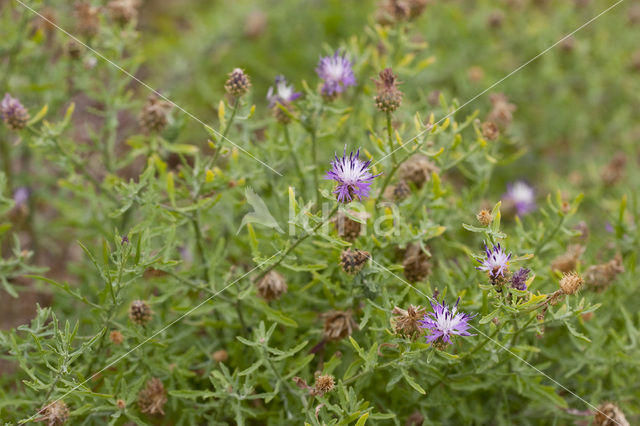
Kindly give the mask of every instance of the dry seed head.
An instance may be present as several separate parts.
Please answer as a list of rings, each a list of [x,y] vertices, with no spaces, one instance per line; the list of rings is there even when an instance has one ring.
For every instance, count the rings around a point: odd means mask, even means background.
[[[251,85],[249,77],[245,74],[243,70],[239,68],[235,68],[229,75],[224,87],[228,94],[234,97],[241,97],[247,93]]]
[[[348,311],[331,311],[324,314],[324,321],[323,334],[325,339],[330,340],[339,340],[351,335],[353,331],[358,329],[358,325],[353,319],[351,311],[347,310]]]
[[[141,112],[139,119],[140,124],[147,134],[158,133],[162,132],[168,123],[168,115],[171,110],[172,104],[162,99],[157,94],[151,94],[148,98]]]
[[[415,283],[424,280],[431,272],[431,265],[428,260],[429,256],[421,249],[420,244],[414,243],[408,245],[404,255],[403,265],[404,269],[404,275],[410,282]]]
[[[401,104],[403,93],[398,89],[398,85],[402,82],[397,81],[397,76],[393,73],[392,68],[387,68],[379,73],[379,79],[374,81],[376,85],[377,93],[374,99],[377,108],[382,112],[394,112]]]
[[[503,94],[500,93],[490,94],[490,100],[492,105],[492,109],[487,117],[488,121],[492,121],[503,128],[507,128],[513,119],[513,113],[517,108],[514,104],[510,103],[507,97]]]
[[[476,216],[477,219],[479,223],[486,227],[490,225],[491,224],[493,219],[490,211],[486,209],[482,209]]]
[[[77,21],[78,31],[81,34],[87,37],[93,37],[97,35],[100,27],[99,10],[97,7],[93,6],[88,2],[75,3],[75,13]]]
[[[125,25],[137,19],[138,14],[139,0],[113,0],[108,3],[107,8],[112,19],[122,25]]]
[[[50,403],[44,406],[38,413],[41,416],[35,419],[34,418],[34,422],[46,422],[46,426],[59,426],[64,424],[68,420],[70,412],[68,407],[62,400],[58,400]]]
[[[396,306],[391,312],[395,315],[392,319],[392,323],[395,333],[401,335],[414,339],[421,334],[421,329],[418,322],[424,318],[425,307],[411,305],[405,310]]]
[[[611,285],[617,276],[617,275],[625,271],[620,254],[618,254],[610,261],[603,264],[590,266],[585,273],[585,281],[588,288],[597,291],[603,291]]]
[[[142,413],[153,415],[164,415],[163,408],[167,401],[166,392],[162,383],[159,379],[153,378],[146,382],[145,388],[141,390],[138,396],[138,405]]]
[[[439,172],[439,168],[434,164],[424,155],[419,154],[413,156],[401,165],[398,170],[398,175],[401,180],[415,184],[418,188],[422,188],[425,182],[429,181],[433,172]]]
[[[226,350],[222,349],[213,353],[212,358],[217,362],[226,362],[228,359],[228,354]]]
[[[345,272],[349,274],[354,274],[360,271],[364,266],[366,262],[370,257],[370,253],[365,251],[361,251],[357,249],[353,250],[350,248],[342,251],[340,258],[340,264]]]
[[[126,402],[122,399],[118,399],[116,402],[118,409],[123,410],[126,408]]]
[[[490,121],[486,121],[482,123],[481,128],[482,134],[485,139],[492,141],[497,139],[499,135],[499,128],[494,122]]]
[[[559,283],[561,289],[564,294],[571,295],[575,294],[579,291],[583,284],[583,279],[578,273],[574,272],[565,273]]]
[[[122,333],[121,332],[117,330],[113,330],[112,332],[111,330],[109,337],[111,342],[115,345],[119,345],[124,342],[124,337]]]
[[[145,325],[151,318],[152,312],[149,306],[145,301],[141,300],[134,300],[131,304],[129,310],[129,318],[135,323],[141,325]]]
[[[330,375],[319,375],[316,379],[313,391],[314,395],[319,395],[321,396],[333,390],[335,385],[334,377]]]
[[[580,257],[584,252],[585,248],[579,244],[575,244],[568,247],[566,252],[553,260],[551,266],[552,270],[557,271],[564,273],[570,272],[576,269],[577,264]]]
[[[284,278],[279,272],[274,270],[270,271],[257,282],[256,285],[258,293],[262,298],[268,301],[279,299],[283,294],[287,292],[288,288]]]
[[[621,409],[612,403],[608,402],[609,403],[604,403],[598,406],[598,411],[596,411],[594,418],[595,422],[595,426],[628,426],[630,425]]]
[[[365,227],[363,223],[354,220],[347,216],[344,212],[340,211],[332,220],[336,231],[342,238],[348,241],[353,241],[360,235]],[[360,213],[350,210],[349,214],[362,220],[368,219],[371,216],[367,213]]]

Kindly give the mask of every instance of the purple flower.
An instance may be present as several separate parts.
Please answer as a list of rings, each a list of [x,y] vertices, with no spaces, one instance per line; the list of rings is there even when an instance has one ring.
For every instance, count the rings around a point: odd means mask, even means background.
[[[0,103],[0,113],[7,126],[13,130],[20,130],[25,127],[29,118],[28,110],[23,106],[19,100],[6,93],[5,96]]]
[[[344,203],[350,203],[355,195],[359,200],[368,197],[372,180],[381,174],[374,175],[369,171],[369,167],[371,160],[364,162],[359,159],[359,148],[355,155],[352,151],[348,157],[346,155],[346,145],[341,159],[335,155],[335,159],[331,163],[332,169],[325,174],[325,179],[337,181],[337,186],[333,193],[337,195],[337,201]]]
[[[441,347],[445,344],[452,344],[451,335],[468,336],[472,335],[467,330],[469,326],[469,322],[475,315],[470,315],[456,311],[460,299],[458,298],[457,303],[450,309],[443,300],[441,304],[431,302],[433,311],[426,314],[423,320],[419,321],[419,327],[428,331],[428,335],[426,337],[426,341]]]
[[[347,59],[345,54],[340,54],[338,50],[331,56],[321,57],[318,65],[316,69],[318,75],[324,82],[321,91],[324,96],[331,97],[343,92],[346,87],[356,85],[355,77],[352,68],[352,63]]]
[[[509,261],[511,257],[511,253],[507,254],[501,247],[499,243],[490,250],[485,244],[486,259],[482,261],[483,260],[477,259],[482,264],[476,269],[487,271],[492,279],[500,277],[504,277],[505,273],[508,269],[509,265]]]
[[[610,222],[606,222],[605,227],[605,231],[609,233],[613,233],[614,232],[614,228],[612,224]]]
[[[523,291],[527,290],[527,286],[526,283],[530,269],[526,268],[521,268],[511,276],[511,287],[515,288],[515,289]]]
[[[28,188],[26,187],[18,187],[15,191],[13,197],[14,202],[16,207],[18,207],[22,206],[26,204],[29,198],[30,192]]]
[[[267,99],[269,102],[269,107],[273,107],[278,103],[282,104],[286,104],[291,102],[297,99],[301,96],[301,92],[294,92],[294,86],[288,84],[285,77],[281,75],[275,77],[275,87],[269,87],[267,94]]]
[[[518,215],[524,215],[532,211],[536,208],[535,197],[535,193],[532,187],[523,181],[516,181],[515,183],[507,185],[507,191],[504,196],[507,201],[512,203],[515,207]]]

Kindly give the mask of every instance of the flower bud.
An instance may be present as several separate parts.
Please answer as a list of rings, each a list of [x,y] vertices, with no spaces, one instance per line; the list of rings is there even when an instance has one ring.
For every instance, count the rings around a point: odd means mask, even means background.
[[[559,283],[559,285],[563,293],[569,295],[573,295],[579,291],[583,284],[583,279],[578,273],[574,272],[565,273]]]
[[[245,74],[243,70],[239,68],[235,68],[229,75],[224,87],[228,94],[234,97],[241,97],[247,93],[251,85],[249,77]]]
[[[213,359],[217,362],[226,362],[228,359],[228,354],[226,350],[222,349],[221,350],[215,351],[212,356]]]
[[[353,250],[349,248],[342,251],[340,258],[340,263],[344,271],[349,274],[354,274],[360,271],[364,266],[366,262],[370,257],[370,253],[365,251],[361,251],[357,249]]]
[[[262,277],[256,284],[257,289],[260,296],[267,301],[275,300],[280,298],[282,294],[287,293],[288,287],[283,276],[275,270],[272,270]]]
[[[122,399],[118,399],[116,402],[118,409],[123,410],[126,408],[126,402]]]
[[[129,310],[129,318],[135,323],[141,325],[145,325],[151,318],[152,312],[149,306],[145,301],[139,300],[134,300],[131,304]]]
[[[486,227],[490,225],[491,224],[493,219],[490,211],[486,209],[482,209],[476,216],[477,219],[479,223]]]
[[[117,330],[112,330],[114,331],[111,331],[109,336],[110,340],[114,345],[118,345],[122,344],[124,340],[124,336],[121,332]]]
[[[20,130],[26,127],[26,125],[29,119],[29,114],[27,109],[22,105],[20,101],[7,93],[0,103],[0,112],[4,121],[11,130]]]

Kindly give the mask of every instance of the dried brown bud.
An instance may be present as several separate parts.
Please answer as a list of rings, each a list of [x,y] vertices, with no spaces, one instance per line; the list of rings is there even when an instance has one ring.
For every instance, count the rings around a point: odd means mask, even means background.
[[[493,219],[490,211],[486,209],[482,209],[476,216],[477,219],[479,223],[486,227],[490,225],[491,224]]]
[[[610,186],[614,185],[620,181],[624,176],[625,172],[626,160],[626,154],[622,152],[617,152],[611,162],[604,167],[601,172],[601,176],[602,180],[605,185]]]
[[[244,26],[244,34],[249,38],[255,39],[260,37],[265,31],[267,27],[267,15],[261,10],[254,10],[247,15]]]
[[[115,345],[119,345],[124,342],[124,337],[122,333],[121,332],[117,330],[113,330],[112,332],[111,330],[109,337],[111,342]]]
[[[421,329],[419,326],[419,321],[422,320],[424,316],[425,308],[418,306],[410,305],[407,310],[402,309],[396,306],[391,312],[395,315],[392,319],[392,323],[395,333],[401,335],[414,339],[420,335]]]
[[[153,378],[146,382],[146,387],[139,392],[138,397],[138,405],[142,413],[153,415],[164,415],[163,408],[167,401],[166,392],[162,383],[159,379]]]
[[[584,252],[585,248],[579,244],[568,246],[566,253],[562,254],[552,261],[551,267],[553,271],[558,271],[563,273],[567,273],[572,271],[576,269],[577,263],[579,259]]]
[[[312,390],[312,394],[321,396],[333,390],[335,385],[334,377],[330,375],[321,375],[316,378],[314,389]]]
[[[99,9],[88,2],[81,2],[75,4],[75,13],[77,20],[78,32],[83,35],[89,37],[94,37],[98,34],[100,26]]]
[[[353,319],[351,311],[347,310],[348,311],[331,311],[324,314],[324,324],[323,333],[326,340],[339,340],[351,335],[353,331],[358,329],[358,325]]]
[[[241,97],[246,94],[251,86],[250,80],[248,76],[246,75],[242,69],[236,68],[230,73],[228,78],[224,86],[227,93],[233,97]]]
[[[578,273],[574,272],[565,273],[559,283],[561,289],[564,294],[571,295],[575,294],[579,291],[583,284],[583,279]]]
[[[221,350],[215,351],[212,356],[213,359],[217,362],[226,362],[228,359],[228,354],[226,350],[222,349]]]
[[[350,248],[342,251],[340,258],[340,264],[342,268],[346,273],[350,274],[354,274],[360,271],[364,266],[366,262],[370,257],[370,253],[365,251],[361,251],[357,249],[353,250]]]
[[[151,319],[152,313],[151,309],[148,304],[144,301],[140,300],[134,300],[131,304],[129,310],[129,318],[135,323],[141,325],[145,325]]]
[[[398,170],[399,179],[415,184],[418,188],[422,188],[425,182],[429,181],[433,172],[439,172],[439,168],[434,164],[424,155],[419,154],[411,157],[400,166]]]
[[[499,131],[499,127],[494,123],[490,121],[486,121],[482,123],[481,131],[484,138],[492,141],[497,139],[498,138],[500,133]]]
[[[164,100],[155,94],[150,95],[147,100],[147,101],[141,112],[139,119],[140,124],[147,134],[158,133],[162,132],[168,123],[168,115],[171,109],[171,103]]]
[[[272,270],[262,277],[256,284],[258,294],[267,301],[279,299],[283,294],[287,292],[288,288],[284,278],[279,272]]]
[[[124,400],[120,399],[119,398],[116,402],[118,409],[123,410],[126,408],[126,402]]]
[[[332,220],[336,232],[344,239],[348,241],[353,241],[360,235],[365,227],[366,226],[362,223],[352,219],[340,210]],[[370,217],[369,213],[363,212],[357,212],[349,210],[350,215],[364,221]]]
[[[122,25],[125,25],[131,22],[136,20],[138,15],[139,0],[113,0],[108,3],[107,8],[112,19]]]
[[[386,200],[394,200],[394,201],[406,199],[411,194],[411,190],[408,184],[403,180],[399,180],[396,184],[387,186],[382,197]]]
[[[504,128],[508,127],[511,123],[513,119],[513,113],[517,108],[514,104],[510,103],[505,95],[500,93],[490,94],[490,100],[492,105],[492,109],[487,117],[488,121],[491,121]]]
[[[595,426],[630,426],[630,425],[621,409],[614,404],[609,402],[599,405],[594,417]]]
[[[421,249],[420,244],[414,243],[408,245],[404,255],[403,265],[404,269],[404,275],[410,282],[415,283],[423,280],[431,273],[431,265],[428,260],[429,256]]]
[[[44,406],[38,413],[40,416],[35,419],[34,418],[34,422],[46,422],[47,426],[59,426],[64,424],[68,420],[70,412],[68,406],[61,400],[56,400]]]
[[[617,275],[625,271],[622,261],[622,257],[618,254],[610,261],[603,264],[590,266],[585,273],[585,280],[587,287],[595,291],[603,291],[611,285],[617,276]]]
[[[379,79],[374,81],[376,85],[377,93],[374,99],[377,108],[382,112],[393,112],[400,106],[403,94],[398,88],[398,84],[402,83],[398,81],[396,76],[393,72],[391,68],[387,68],[379,73]]]

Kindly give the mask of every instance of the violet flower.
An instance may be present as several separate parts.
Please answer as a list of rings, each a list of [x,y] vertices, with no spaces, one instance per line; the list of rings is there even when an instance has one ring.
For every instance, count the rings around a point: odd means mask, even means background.
[[[473,335],[467,331],[469,327],[469,321],[476,315],[469,315],[465,313],[458,312],[457,307],[460,300],[458,297],[456,304],[451,308],[446,305],[443,300],[441,304],[432,302],[431,304],[433,311],[425,314],[424,319],[419,322],[419,327],[428,331],[426,338],[427,343],[432,343],[436,348],[441,349],[447,345],[452,343],[451,336],[455,335],[464,336],[469,336]]]
[[[275,77],[275,87],[269,87],[267,94],[267,99],[269,102],[269,108],[274,107],[278,103],[285,105],[297,99],[301,96],[301,92],[295,92],[292,84],[287,84],[286,78],[281,75]]]
[[[316,70],[317,74],[324,82],[321,91],[324,96],[331,98],[344,91],[347,86],[355,86],[356,82],[352,67],[352,63],[346,58],[346,54],[336,51],[333,56],[321,57]]]
[[[337,185],[333,193],[337,195],[338,202],[347,203],[351,202],[354,198],[363,199],[368,197],[372,180],[381,174],[373,175],[369,170],[371,160],[364,162],[359,159],[359,148],[355,155],[352,151],[348,157],[346,154],[346,145],[344,151],[342,158],[335,155],[335,159],[331,163],[332,169],[325,174],[325,179],[337,181]]]
[[[507,191],[504,197],[506,201],[511,202],[514,206],[518,215],[524,215],[531,212],[536,208],[535,195],[534,189],[529,185],[523,181],[517,181],[512,184],[507,184]]]
[[[486,259],[483,260],[477,259],[481,264],[477,269],[487,271],[492,279],[495,279],[499,277],[504,277],[509,267],[509,261],[511,257],[511,253],[507,254],[501,247],[499,243],[490,250],[485,244]]]
[[[18,99],[12,97],[10,94],[6,93],[0,104],[0,114],[3,120],[7,125],[7,126],[13,130],[20,130],[25,127],[30,117],[28,111]]]
[[[511,276],[511,287],[521,291],[526,291],[527,287],[526,283],[530,269],[526,268],[521,268]]]

